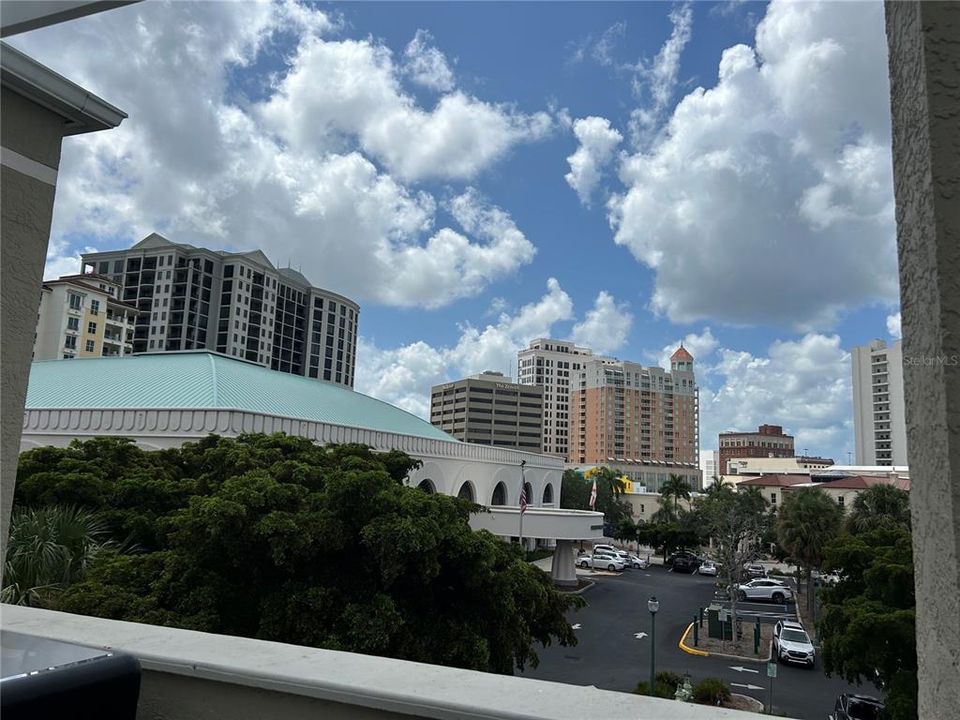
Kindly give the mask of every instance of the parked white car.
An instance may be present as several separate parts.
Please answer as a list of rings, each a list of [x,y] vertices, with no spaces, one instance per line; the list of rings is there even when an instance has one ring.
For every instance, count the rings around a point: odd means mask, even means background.
[[[782,621],[775,624],[773,639],[773,650],[779,662],[794,662],[807,665],[812,668],[815,664],[815,649],[802,625],[793,621]]]
[[[793,598],[793,591],[781,581],[764,578],[749,581],[735,586],[740,600],[770,600],[781,604]]]
[[[702,575],[717,576],[717,567],[716,563],[712,560],[707,559],[700,565],[698,569],[698,573]]]
[[[581,556],[577,561],[580,567],[585,568],[591,567],[595,569],[603,569],[611,571],[622,571],[625,566],[622,560],[617,556],[611,554],[595,552],[592,556]]]
[[[649,565],[649,561],[634,554],[629,554],[629,561],[628,566],[632,567],[636,569],[646,569]]]

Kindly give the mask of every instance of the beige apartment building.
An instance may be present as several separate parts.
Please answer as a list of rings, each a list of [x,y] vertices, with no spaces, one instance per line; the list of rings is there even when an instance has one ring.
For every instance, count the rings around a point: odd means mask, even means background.
[[[610,358],[598,357],[588,348],[578,346],[571,342],[546,338],[540,338],[530,342],[529,347],[518,352],[518,383],[525,385],[534,385],[543,387],[542,453],[567,458],[571,450],[569,441],[570,433],[571,410],[570,403],[571,379],[580,371],[587,360],[597,360],[601,362],[615,362]]]
[[[70,359],[80,357],[121,356],[131,353],[137,308],[118,299],[121,287],[109,279],[95,275],[72,275],[43,283],[33,351],[33,360]]]
[[[630,362],[587,358],[576,375],[570,398],[571,413],[569,462],[576,465],[607,464],[617,468],[632,478],[629,468],[646,468],[645,476],[659,468],[659,475],[654,475],[652,483],[638,475],[636,481],[652,484],[654,490],[659,490],[659,484],[670,474],[688,475],[695,480],[692,486],[696,489],[702,486],[702,474],[699,468],[699,393],[693,370],[694,357],[682,346],[671,356],[671,371]]]
[[[487,371],[455,382],[434,386],[431,390],[431,424],[465,442],[518,449],[536,453],[540,453],[543,412],[543,389],[511,382],[509,378],[498,372]]]
[[[128,249],[83,254],[83,271],[108,277],[123,288],[121,299],[139,309],[132,346],[136,353],[205,349],[236,357],[276,370],[353,387],[360,306],[348,298],[312,285],[297,269],[276,267],[261,251],[234,252],[218,251],[170,241],[155,232]]]

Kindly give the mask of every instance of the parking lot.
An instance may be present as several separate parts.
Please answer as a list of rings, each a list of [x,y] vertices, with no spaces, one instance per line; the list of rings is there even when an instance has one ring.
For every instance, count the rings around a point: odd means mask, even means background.
[[[589,606],[569,616],[580,643],[574,647],[551,647],[539,650],[540,666],[526,669],[524,676],[579,685],[593,685],[602,689],[631,692],[639,682],[649,679],[651,641],[656,643],[656,669],[689,674],[694,683],[706,677],[719,677],[731,685],[731,690],[767,702],[770,685],[766,673],[766,656],[749,661],[718,656],[700,657],[686,653],[678,647],[678,642],[700,606],[707,606],[714,600],[715,578],[669,572],[658,564],[644,570],[628,570],[620,574],[599,573],[591,577],[597,583],[583,594]],[[812,720],[825,720],[840,693],[857,691],[878,695],[874,688],[857,688],[838,678],[826,678],[819,660],[815,669],[779,664],[773,687],[773,713]],[[737,607],[747,633],[755,617],[771,624],[784,617],[794,618],[792,605],[740,602]],[[653,594],[659,602],[654,640],[647,601]]]

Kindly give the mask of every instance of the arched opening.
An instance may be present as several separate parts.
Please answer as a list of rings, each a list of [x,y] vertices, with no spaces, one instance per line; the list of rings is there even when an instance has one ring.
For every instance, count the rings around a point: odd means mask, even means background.
[[[473,485],[468,481],[462,484],[456,497],[474,502],[475,500],[475,495]]]
[[[544,489],[542,503],[545,505],[551,504],[554,502],[553,495],[553,488],[551,483],[547,483]]]
[[[496,506],[506,505],[507,492],[505,484],[501,480],[496,486],[492,494],[491,505]]]
[[[532,485],[527,481],[524,486],[526,501],[528,505],[536,505],[535,499],[533,495]]]
[[[436,494],[436,489],[431,479],[425,479],[419,483],[417,487],[428,494]]]

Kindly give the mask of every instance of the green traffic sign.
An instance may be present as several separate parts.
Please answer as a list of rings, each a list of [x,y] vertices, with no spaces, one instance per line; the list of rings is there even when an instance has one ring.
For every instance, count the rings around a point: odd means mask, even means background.
[[[767,676],[771,678],[777,678],[777,664],[774,662],[769,662],[767,665]]]

